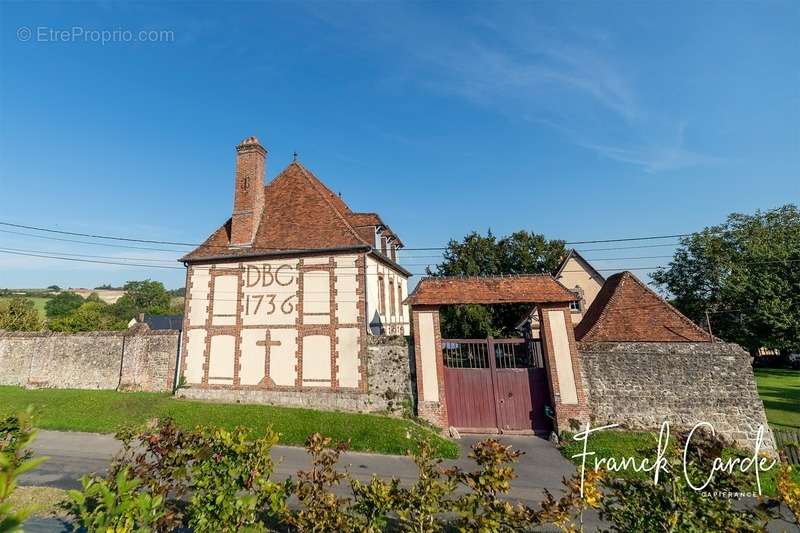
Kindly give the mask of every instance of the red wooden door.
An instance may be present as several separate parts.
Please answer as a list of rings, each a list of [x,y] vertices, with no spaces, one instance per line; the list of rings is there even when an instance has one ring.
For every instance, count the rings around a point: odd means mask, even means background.
[[[444,339],[443,343],[445,390],[450,425],[464,432],[526,432],[549,429],[549,421],[544,414],[544,406],[548,398],[546,374],[541,366],[540,346],[529,346],[524,339],[490,339],[485,340],[467,339]]]

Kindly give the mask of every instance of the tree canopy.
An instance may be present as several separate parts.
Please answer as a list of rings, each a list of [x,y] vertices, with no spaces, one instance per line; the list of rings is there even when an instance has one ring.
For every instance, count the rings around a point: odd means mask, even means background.
[[[35,308],[33,301],[26,298],[19,297],[11,299],[7,304],[0,305],[0,330],[15,331],[36,331],[42,329],[43,324],[38,312]]]
[[[428,274],[435,276],[452,276],[457,275],[480,276],[551,273],[556,269],[566,252],[563,241],[546,239],[543,235],[521,230],[499,239],[489,230],[485,236],[473,232],[464,237],[462,241],[451,240],[448,244],[443,260],[434,270],[428,269]],[[514,328],[530,306],[525,304],[505,304],[492,306],[478,305],[443,306],[441,313],[442,336],[452,338],[476,338],[515,335]]]
[[[695,322],[705,324],[707,311],[715,335],[725,340],[738,343],[753,352],[762,347],[779,350],[784,353],[800,350],[800,214],[796,205],[789,204],[770,211],[757,211],[752,215],[733,213],[721,224],[684,238],[668,267],[652,273],[652,279],[672,296],[674,305]]]
[[[68,291],[64,291],[49,299],[45,304],[45,311],[48,318],[55,318],[64,316],[78,308],[83,304],[84,300],[79,294]]]

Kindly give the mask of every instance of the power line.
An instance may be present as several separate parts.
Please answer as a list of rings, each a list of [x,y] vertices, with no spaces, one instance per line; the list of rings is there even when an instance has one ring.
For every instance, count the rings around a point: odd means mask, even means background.
[[[217,248],[228,248],[228,245],[214,245],[150,239],[144,239],[85,233],[47,228],[0,221],[0,225],[11,227],[64,235],[77,236],[107,240],[144,243],[191,247],[203,246]],[[564,245],[594,244],[601,243],[626,242],[668,239],[686,237],[698,234],[698,232],[666,235],[654,235],[639,237],[632,237],[575,241],[566,241]],[[446,250],[450,247],[404,247],[403,250],[428,251]],[[276,250],[285,251],[285,248],[267,247],[258,247],[253,250]],[[716,233],[724,233],[724,229]]]

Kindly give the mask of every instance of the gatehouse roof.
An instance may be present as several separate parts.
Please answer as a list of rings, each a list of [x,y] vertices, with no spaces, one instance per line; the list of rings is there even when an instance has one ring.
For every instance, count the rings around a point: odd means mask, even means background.
[[[550,274],[535,275],[524,275],[484,277],[480,276],[464,277],[426,277],[422,279],[412,293],[404,302],[410,305],[494,304],[507,303],[566,303],[576,300],[577,296],[562,285]]]

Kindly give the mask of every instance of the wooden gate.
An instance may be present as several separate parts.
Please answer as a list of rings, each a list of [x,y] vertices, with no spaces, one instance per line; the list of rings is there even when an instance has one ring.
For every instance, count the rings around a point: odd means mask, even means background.
[[[543,410],[548,398],[547,379],[539,340],[490,339],[444,339],[442,343],[444,366],[445,391],[450,425],[464,432],[488,432],[529,433],[549,430],[551,425]]]

